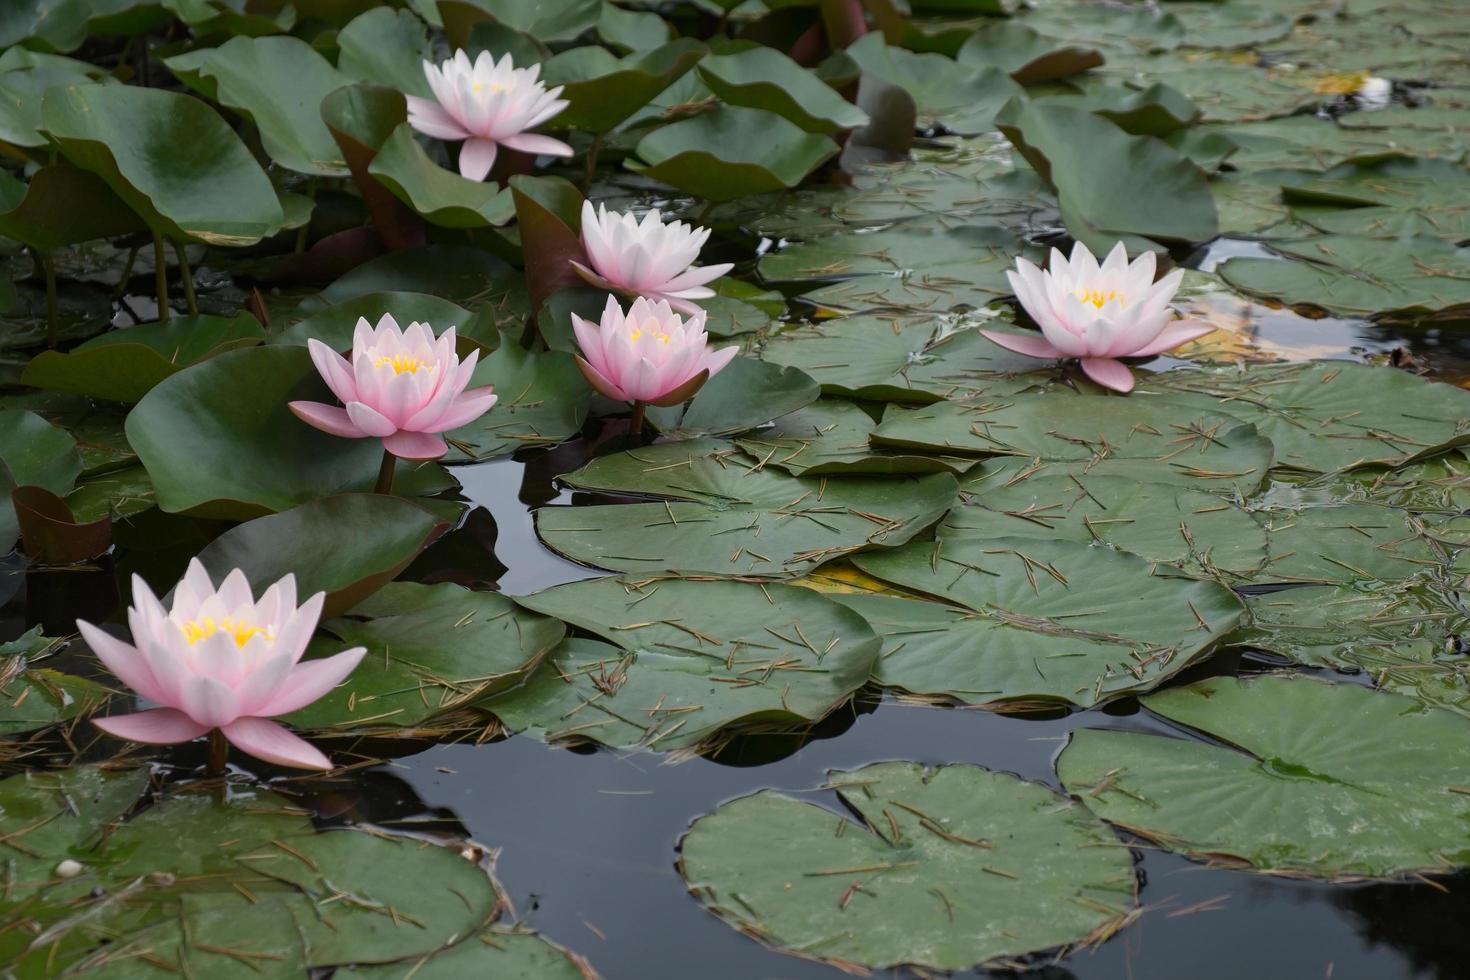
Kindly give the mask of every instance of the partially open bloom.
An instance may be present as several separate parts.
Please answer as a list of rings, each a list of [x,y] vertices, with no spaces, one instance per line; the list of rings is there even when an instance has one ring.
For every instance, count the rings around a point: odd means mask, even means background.
[[[429,325],[415,322],[402,331],[390,314],[385,314],[374,329],[364,317],[356,325],[350,362],[318,339],[308,340],[310,356],[329,388],[344,403],[345,408],[307,401],[289,402],[290,410],[307,423],[323,431],[349,438],[381,438],[386,451],[403,459],[435,459],[449,449],[440,433],[463,426],[487,412],[498,400],[491,385],[466,390],[478,360],[477,350],[461,363],[455,351],[455,331],[452,326],[436,339]]]
[[[1389,79],[1373,76],[1366,76],[1354,94],[1359,108],[1373,110],[1385,108],[1392,102],[1393,92],[1393,83]]]
[[[464,140],[459,157],[459,172],[469,180],[484,180],[493,165],[499,146],[532,154],[573,156],[572,148],[558,139],[527,132],[561,112],[569,103],[557,98],[563,87],[548,90],[538,78],[540,65],[515,69],[510,55],[505,53],[497,64],[488,52],[481,52],[473,64],[462,49],[439,66],[424,61],[423,68],[435,99],[406,96],[410,126],[428,136],[449,141]]]
[[[615,298],[609,297],[599,324],[593,324],[572,313],[573,327],[583,354],[576,359],[585,376],[600,393],[614,400],[662,406],[674,405],[689,399],[708,379],[725,367],[737,354],[736,346],[711,351],[704,327],[705,315],[701,310],[686,320],[674,313],[666,301],[651,302],[641,297],[634,301],[626,315]]]
[[[1176,320],[1170,304],[1184,273],[1176,269],[1155,283],[1155,254],[1148,251],[1129,264],[1123,243],[1117,244],[1101,265],[1082,243],[1075,244],[1069,261],[1055,248],[1045,273],[1026,259],[1018,259],[1018,270],[1006,273],[1020,304],[1041,329],[1042,336],[982,330],[982,334],[996,344],[1024,355],[1041,358],[1079,358],[1084,372],[1098,384],[1122,392],[1131,391],[1135,382],[1130,369],[1116,358],[1155,356],[1212,331],[1211,325],[1197,320]]]
[[[332,765],[323,753],[270,718],[300,709],[316,701],[347,677],[366,652],[361,646],[321,659],[299,662],[320,617],[325,593],[317,593],[298,607],[294,575],[287,574],[256,601],[244,573],[236,568],[217,589],[197,558],[175,589],[171,608],[166,610],[139,576],[133,578],[133,605],[127,612],[134,645],[126,644],[83,620],[76,623],[84,640],[107,668],[134,691],[162,707],[93,720],[98,727],[119,738],[156,745],[190,741],[216,728],[239,749],[265,761],[298,768],[329,769]]]
[[[715,296],[715,292],[704,285],[729,271],[733,266],[729,263],[700,267],[691,266],[710,234],[709,228],[694,227],[678,221],[664,224],[658,210],[648,211],[641,223],[630,213],[608,212],[605,206],[583,202],[581,236],[591,269],[575,261],[571,264],[591,284],[612,291],[668,302],[672,308],[692,315],[700,309],[690,301]]]

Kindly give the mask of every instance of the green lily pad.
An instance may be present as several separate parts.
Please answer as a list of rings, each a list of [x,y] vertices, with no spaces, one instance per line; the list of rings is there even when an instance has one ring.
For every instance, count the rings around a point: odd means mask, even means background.
[[[510,190],[490,182],[472,181],[435,163],[418,142],[411,127],[405,122],[396,128],[369,165],[368,172],[403,202],[432,224],[450,228],[479,228],[507,224],[516,214]]]
[[[96,80],[97,69],[83,63],[60,59],[60,64],[43,64],[18,69],[0,68],[0,141],[19,147],[45,147],[47,140],[40,131],[43,125],[41,113],[42,99],[46,90],[59,85],[81,84]],[[105,75],[104,80],[116,81]]]
[[[53,425],[35,413],[14,409],[0,410],[0,552],[8,552],[16,545],[20,531],[10,493],[18,486],[39,486],[59,496],[69,493],[83,466],[74,438],[65,430]]]
[[[406,292],[425,293],[445,299],[483,314],[488,310],[498,322],[521,322],[529,311],[523,274],[483,249],[464,246],[431,245],[394,252],[369,261],[346,274],[297,308],[303,312],[310,312],[373,292]]]
[[[731,801],[695,821],[681,843],[680,871],[697,899],[728,924],[776,948],[853,969],[906,966],[955,971],[983,963],[1014,962],[1023,955],[1084,941],[1089,935],[1110,933],[1125,921],[1133,905],[1134,872],[1128,855],[1099,821],[1044,786],[970,765],[930,767],[908,762],[884,762],[851,771],[830,771],[826,785],[858,818],[769,790]]]
[[[713,439],[692,439],[601,457],[562,479],[580,489],[673,498],[655,502],[572,507],[546,507],[537,511],[537,529],[543,540],[560,553],[598,567],[654,573],[672,571],[729,576],[774,578],[798,576],[823,561],[867,547],[891,548],[903,544],[940,517],[954,500],[955,478],[945,472],[903,479],[854,477],[836,481],[796,478],[765,468],[727,444]]]
[[[64,498],[78,523],[90,523],[108,517],[115,521],[141,513],[154,507],[156,503],[153,485],[142,465],[134,465],[79,480],[75,489]]]
[[[1018,394],[1002,401],[973,403],[945,402],[911,410],[890,407],[872,438],[875,445],[935,452],[1011,456],[1042,463],[1077,463],[1085,473],[1127,476],[1149,482],[1193,485],[1196,480],[1228,491],[1237,487],[1252,491],[1264,482],[1271,460],[1270,442],[1224,411],[1234,406],[1221,404],[1222,411],[1164,397],[1115,399],[1110,396],[1076,395],[1056,391],[1038,394]]]
[[[156,232],[167,237],[225,246],[251,245],[276,233],[286,221],[279,199],[267,176],[235,133],[215,111],[200,100],[174,92],[131,86],[84,85],[50,89],[42,103],[45,130],[70,162],[96,174]],[[179,147],[190,147],[189,154],[178,153]]]
[[[407,94],[425,98],[433,96],[422,67],[423,61],[436,61],[426,25],[410,11],[375,6],[356,17],[338,32],[336,42],[339,50],[337,68],[343,74],[358,81],[390,86]]]
[[[912,642],[912,653],[887,650],[882,673],[886,681],[918,693],[939,693],[975,703],[1016,702],[1023,706],[1061,702],[1087,706],[1111,696],[1151,688],[1204,655],[1237,625],[1244,609],[1230,590],[1218,584],[1162,574],[1148,561],[1132,555],[1070,542],[1015,538],[922,541],[891,553],[856,556],[857,567],[876,578],[953,602],[979,615],[938,617],[930,611],[873,603],[875,631],[889,637],[888,618],[901,624],[900,632],[928,633],[939,618],[942,634],[898,639]],[[986,657],[973,657],[982,642]],[[867,616],[867,607],[849,603]]]
[[[8,737],[46,727],[78,716],[91,714],[112,695],[109,689],[90,680],[44,667],[30,666],[32,662],[45,656],[58,644],[57,640],[42,636],[40,627],[35,627],[16,639],[0,645],[0,737]]]
[[[1175,485],[1146,483],[1124,476],[1033,476],[1009,485],[990,485],[972,495],[961,494],[967,505],[954,508],[937,530],[941,539],[984,541],[999,537],[1030,538],[1106,544],[1152,561],[1176,565],[1196,574],[1234,573],[1248,575],[1260,569],[1267,560],[1266,530],[1248,512],[1217,494]]]
[[[996,115],[1006,103],[1024,92],[1006,70],[992,66],[977,68],[938,54],[914,52],[886,45],[881,33],[868,33],[847,48],[847,54],[857,62],[864,72],[904,89],[912,96],[921,119],[935,122],[956,133],[969,136],[993,129]]]
[[[769,47],[753,47],[739,52],[709,56],[700,62],[698,70],[706,85],[728,104],[767,110],[782,116],[808,132],[834,133],[862,126],[868,122],[867,114],[840,96],[834,89],[781,52]]]
[[[666,21],[655,13],[625,9],[612,3],[604,3],[598,16],[597,35],[610,46],[625,52],[652,50],[669,42],[672,37],[672,29]]]
[[[584,980],[593,975],[590,965],[582,958],[530,931],[511,927],[494,926],[445,948],[406,967],[403,963],[375,965],[354,965],[338,968],[333,976],[339,980],[403,980],[405,969],[413,969],[413,980],[457,980],[469,976],[495,977],[499,980]]]
[[[247,312],[228,318],[203,315],[172,318],[166,321],[110,331],[65,352],[43,351],[30,361],[21,377],[21,383],[41,388],[130,403],[139,401],[155,386],[182,369],[225,352],[259,344],[266,336],[258,321]]]
[[[601,134],[611,131],[645,106],[693,67],[708,51],[704,44],[689,38],[681,38],[650,51],[634,53],[620,59],[598,46],[579,47],[561,53],[544,62],[545,84],[564,86],[560,98],[571,103],[555,117],[554,124]]]
[[[561,442],[577,434],[585,421],[592,391],[571,355],[560,351],[531,352],[508,340],[480,360],[471,381],[474,386],[493,384],[499,397],[494,407],[479,419],[445,435],[447,441],[468,459],[481,460],[512,453],[518,449]]]
[[[653,408],[648,412],[649,420],[665,434],[728,434],[745,430],[784,416],[815,401],[820,396],[820,386],[801,370],[738,356],[699,390],[687,407]]]
[[[288,716],[289,723],[304,728],[328,727],[382,730],[407,727],[465,703],[520,686],[564,636],[565,628],[559,621],[518,608],[510,599],[495,593],[474,592],[450,583],[431,585],[405,582],[389,584],[353,608],[352,617],[330,620],[322,626],[340,642],[316,645],[329,655],[350,646],[367,646],[368,654],[347,680],[320,700]]]
[[[629,167],[644,176],[711,200],[720,201],[795,187],[816,168],[838,152],[837,144],[825,136],[806,132],[780,116],[763,110],[725,105],[652,131],[639,142],[635,150],[638,161],[628,160]]]
[[[1264,512],[1270,539],[1268,563],[1251,578],[1260,583],[1348,584],[1361,581],[1390,582],[1428,575],[1446,563],[1441,549],[1430,537],[1421,521],[1408,511],[1366,504]]]
[[[1446,711],[1425,710],[1413,700],[1348,684],[1331,684],[1300,676],[1269,675],[1252,679],[1214,678],[1144,698],[1146,708],[1217,741],[1212,743],[1140,733],[1087,730],[1076,732],[1057,764],[1064,785],[1097,814],[1169,849],[1206,859],[1236,861],[1261,871],[1328,878],[1386,877],[1415,873],[1445,873],[1470,862],[1463,829],[1470,812],[1470,799],[1458,791],[1470,777],[1470,720]]]
[[[1470,394],[1448,385],[1431,382],[1400,370],[1338,361],[1234,369],[1168,372],[1145,381],[1142,387],[1165,392],[1171,400],[1186,399],[1199,410],[1215,404],[1218,409],[1253,425],[1276,446],[1276,466],[1311,472],[1330,472],[1372,465],[1401,466],[1444,453],[1470,441]]]
[[[771,426],[749,432],[735,440],[739,446],[765,466],[783,470],[794,476],[819,476],[868,473],[879,474],[907,474],[944,472],[961,473],[977,463],[972,457],[947,457],[875,451],[869,444],[869,436],[878,424],[862,407],[838,400],[822,400],[777,419]]]
[[[827,715],[867,681],[879,643],[859,616],[813,591],[780,585],[671,579],[654,582],[604,578],[556,587],[516,601],[523,605],[595,634],[610,643],[572,640],[562,645],[523,688],[482,704],[510,727],[549,740],[582,739],[620,747],[638,746],[663,751],[697,746],[732,724],[779,726],[811,723]]]
[[[1191,160],[1155,138],[1131,135],[1102,116],[1070,106],[1014,101],[999,115],[997,125],[1024,158],[1056,189],[1067,230],[1102,255],[1119,239],[1135,236],[1166,241],[1199,242],[1214,238],[1218,229],[1218,216],[1205,174]],[[1145,209],[1137,207],[1136,188],[1146,185],[1156,206]]]
[[[28,185],[0,170],[0,233],[44,252],[71,244],[140,231],[146,226],[96,175],[64,163],[43,167],[33,175]]]
[[[1154,83],[1144,88],[1099,84],[1085,87],[1080,95],[1053,96],[1035,100],[1038,105],[1057,105],[1090,111],[1112,122],[1125,132],[1135,135],[1169,136],[1187,129],[1200,117],[1200,110],[1181,92],[1164,83]]]
[[[234,521],[284,510],[336,492],[370,489],[374,484],[383,453],[379,439],[344,439],[321,432],[294,417],[286,403],[299,399],[336,403],[303,347],[281,344],[227,352],[179,372],[154,387],[129,414],[126,425],[128,441],[153,478],[161,510]]]
[[[1326,231],[1342,234],[1361,234],[1397,238],[1404,234],[1431,234],[1456,242],[1470,236],[1470,170],[1449,161],[1391,159],[1372,164],[1351,164],[1320,174],[1296,174],[1281,183],[1284,200],[1294,205],[1312,205],[1310,209],[1297,208],[1299,216]]]
[[[459,305],[431,294],[389,291],[363,294],[319,310],[312,311],[271,338],[271,343],[305,346],[308,340],[314,338],[343,353],[351,351],[356,323],[363,318],[375,325],[385,313],[391,313],[402,328],[413,322],[429,324],[437,335],[454,326],[458,337],[463,336],[464,328],[474,320],[473,315]],[[498,336],[480,338],[486,340],[498,340]]]
[[[986,24],[969,37],[955,54],[955,60],[961,64],[978,67],[993,66],[1007,71],[1016,82],[1024,86],[1067,78],[1104,64],[1104,56],[1095,48],[1062,43],[1043,37],[1019,21],[1003,20]]]
[[[862,399],[927,403],[948,399],[1006,396],[1048,382],[1050,375],[1040,373],[1046,362],[1012,353],[988,341],[975,329],[954,329],[955,323],[942,319],[853,316],[781,332],[766,344],[761,355],[764,360],[801,369],[821,383],[824,393]]]
[[[307,175],[331,177],[347,176],[348,170],[339,148],[323,122],[319,106],[327,95],[352,81],[303,40],[285,35],[265,37],[234,37],[219,48],[197,50],[165,60],[165,64],[183,80],[222,105],[246,114],[255,124],[267,154],[279,166]]]
[[[273,515],[257,518],[229,529],[199,553],[198,558],[217,583],[234,568],[242,569],[258,591],[289,573],[296,575],[299,596],[306,597],[323,590],[327,595],[323,616],[336,616],[351,609],[388,583],[447,528],[432,512],[408,500],[380,494],[347,494],[327,497]]]

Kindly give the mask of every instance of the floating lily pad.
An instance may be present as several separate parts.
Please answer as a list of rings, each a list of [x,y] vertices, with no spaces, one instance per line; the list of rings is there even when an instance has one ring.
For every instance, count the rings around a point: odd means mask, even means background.
[[[42,388],[131,403],[138,401],[160,382],[185,368],[225,352],[262,343],[265,333],[256,319],[246,312],[231,318],[211,316],[188,316],[106,332],[66,352],[43,351],[30,361],[22,375],[22,383]]]
[[[433,245],[394,252],[369,261],[346,274],[297,308],[305,313],[374,292],[413,292],[430,294],[473,309],[482,314],[489,310],[500,322],[521,322],[529,311],[524,276],[501,259],[480,248]]]
[[[225,246],[250,245],[276,233],[286,221],[279,199],[267,176],[235,133],[215,111],[200,100],[179,93],[133,86],[84,85],[50,89],[42,105],[45,130],[72,163],[98,175],[152,228],[163,236]],[[190,147],[189,154],[178,153],[179,147]]]
[[[216,49],[203,49],[176,56],[164,62],[182,79],[222,105],[244,113],[255,123],[267,154],[279,165],[307,175],[333,177],[346,176],[348,171],[337,144],[323,122],[320,109],[323,98],[351,81],[304,41],[285,35],[265,37],[235,37]]]
[[[793,188],[815,169],[838,152],[837,144],[825,136],[805,132],[779,115],[761,110],[735,106],[723,106],[657,129],[639,141],[635,151],[638,161],[629,161],[630,168],[647,177],[710,200],[725,201],[754,194]]]
[[[946,281],[966,299],[981,290],[979,306],[1011,291],[1004,272],[1014,268],[1014,259],[1022,251],[1022,243],[1007,229],[984,225],[945,226],[937,223],[910,223],[875,232],[842,232],[768,253],[759,261],[759,272],[766,282],[819,282],[869,275]],[[956,298],[953,305],[965,300]]]
[[[352,608],[352,617],[330,620],[322,626],[341,642],[317,644],[328,655],[350,646],[366,646],[369,654],[344,683],[313,704],[290,715],[288,721],[302,728],[332,727],[379,730],[408,727],[456,706],[518,686],[560,641],[566,630],[559,621],[527,612],[497,593],[471,591],[450,583],[431,585],[404,582],[390,584]]]
[[[801,370],[737,356],[718,374],[707,382],[696,394],[687,407],[653,408],[648,412],[649,420],[664,433],[707,434],[727,434],[741,431],[780,418],[815,401],[820,396],[820,386]]]
[[[418,554],[447,528],[433,513],[410,501],[381,494],[348,494],[323,498],[277,514],[261,517],[229,529],[197,555],[217,583],[232,569],[241,568],[258,590],[291,572],[296,577],[298,592],[303,598],[322,590],[328,593],[323,615],[333,616],[353,608],[407,567]]]
[[[530,352],[509,340],[481,359],[472,378],[471,385],[493,385],[499,398],[493,408],[474,422],[445,434],[454,449],[472,459],[481,460],[512,453],[517,449],[560,442],[577,434],[585,420],[592,391],[571,355],[560,351]]]
[[[1056,393],[1020,394],[1001,401],[970,404],[946,402],[911,410],[890,408],[872,438],[875,445],[935,452],[1014,456],[1042,463],[1076,463],[1082,471],[1163,483],[1207,483],[1227,491],[1238,486],[1251,491],[1264,481],[1271,462],[1271,444],[1253,428],[1222,412],[1165,398],[1096,400],[1099,396]]]
[[[1433,234],[1455,242],[1470,237],[1470,171],[1460,164],[1442,160],[1413,160],[1391,159],[1372,164],[1349,164],[1319,175],[1297,174],[1282,181],[1282,192],[1288,203],[1313,206],[1308,209],[1297,208],[1299,216],[1327,232],[1399,239],[1401,235]]]
[[[425,98],[433,96],[421,66],[424,61],[435,61],[434,54],[425,24],[410,11],[376,6],[360,14],[338,32],[336,42],[339,49],[337,69],[349,78],[380,85],[389,85],[407,94]]]
[[[601,47],[589,46],[570,49],[544,62],[545,84],[563,86],[561,98],[571,103],[555,117],[555,124],[598,133],[606,133],[625,121],[692,68],[709,50],[701,42],[688,38],[681,38],[654,50],[632,54],[620,59]]]
[[[885,581],[954,602],[976,613],[978,617],[945,617],[888,604],[872,604],[878,617],[894,617],[903,632],[925,632],[939,626],[944,633],[918,639],[910,656],[889,648],[881,671],[887,680],[917,693],[940,693],[973,702],[1068,703],[1086,706],[1118,693],[1149,689],[1206,653],[1238,623],[1244,609],[1229,589],[1211,581],[1197,581],[1159,573],[1152,563],[1129,554],[1062,541],[997,538],[919,542],[889,554],[857,556],[853,561],[862,571]],[[875,619],[875,632],[889,634],[884,619]]]
[[[87,679],[44,667],[30,666],[33,661],[43,657],[59,642],[41,635],[40,627],[36,627],[14,640],[0,645],[0,736],[8,737],[46,727],[78,716],[92,713],[112,695],[108,688]]]
[[[1045,38],[1023,24],[1015,21],[1003,20],[986,24],[968,38],[955,54],[955,60],[962,64],[999,67],[1010,73],[1012,79],[1024,86],[1062,79],[1102,65],[1105,59],[1095,48],[1066,44]]]
[[[980,67],[959,63],[945,55],[912,52],[900,47],[886,46],[882,33],[872,32],[848,47],[847,52],[865,72],[907,91],[912,97],[921,118],[939,123],[951,131],[965,135],[982,133],[992,129],[998,112],[1012,98],[1022,95],[1023,91],[1004,69],[992,66]]]
[[[1360,581],[1396,581],[1428,575],[1445,564],[1443,552],[1433,541],[1418,518],[1403,510],[1366,504],[1352,504],[1335,507],[1311,507],[1298,511],[1264,511],[1270,539],[1270,556],[1265,566],[1251,577],[1258,582],[1295,582],[1319,584],[1348,584]]]
[[[99,177],[63,162],[43,167],[32,176],[29,185],[0,170],[0,233],[45,252],[70,244],[139,231],[146,226]]]
[[[795,476],[819,476],[870,473],[904,474],[946,472],[961,473],[977,463],[972,457],[951,457],[881,452],[870,447],[869,436],[878,424],[863,408],[843,401],[824,400],[778,418],[771,426],[750,432],[736,439],[735,443],[765,466],[783,470]]]
[[[558,587],[516,600],[522,605],[598,635],[612,644],[575,640],[566,642],[524,687],[483,704],[511,728],[555,740],[578,738],[615,746],[638,746],[664,751],[695,746],[735,723],[786,726],[816,722],[845,701],[866,682],[878,650],[878,640],[859,616],[813,591],[780,585],[671,579],[651,582],[605,578]]]
[[[351,351],[356,322],[364,318],[375,325],[385,313],[391,313],[402,328],[414,322],[427,323],[437,335],[453,325],[459,338],[475,318],[463,307],[434,295],[408,292],[380,292],[356,296],[335,305],[314,311],[282,330],[271,339],[271,343],[304,346],[311,337],[320,340],[339,352]],[[480,338],[486,340],[499,340],[497,336]]]
[[[1188,398],[1197,409],[1216,404],[1221,411],[1253,424],[1276,446],[1276,465],[1296,470],[1328,472],[1372,465],[1402,466],[1470,443],[1470,394],[1451,386],[1432,382],[1403,371],[1342,361],[1324,362],[1234,369],[1169,372],[1144,381],[1143,387],[1166,392],[1172,398]]]
[[[727,923],[781,950],[855,969],[907,966],[954,971],[1070,944],[1117,929],[1133,907],[1134,874],[1129,856],[1100,822],[1043,786],[967,764],[932,768],[909,762],[885,762],[846,772],[830,771],[826,787],[862,819],[768,790],[731,801],[696,821],[681,842],[680,869],[696,898]]]
[[[537,528],[543,540],[558,552],[592,565],[623,571],[694,573],[775,578],[799,575],[823,561],[867,547],[896,547],[936,521],[952,503],[957,484],[947,472],[900,479],[856,477],[833,481],[792,477],[766,468],[727,444],[712,439],[694,439],[601,457],[562,479],[580,489],[673,498],[658,502],[543,508],[537,511]]]
[[[1034,476],[1008,486],[991,484],[971,495],[961,495],[968,505],[954,508],[937,530],[942,539],[984,541],[999,537],[1031,538],[1105,544],[1150,560],[1180,566],[1196,574],[1253,573],[1267,562],[1266,533],[1262,525],[1240,506],[1215,494],[1191,488],[1143,482],[1124,476]]]
[[[928,403],[947,398],[990,397],[1004,396],[1046,383],[1050,376],[1041,372],[1046,363],[1001,349],[972,329],[945,329],[952,325],[942,319],[856,316],[785,331],[770,340],[760,354],[764,360],[801,369],[820,382],[825,393],[857,398]]]
[[[1144,698],[1148,709],[1217,741],[1212,743],[1140,733],[1085,730],[1075,733],[1057,765],[1064,785],[1098,815],[1157,842],[1159,846],[1205,859],[1238,861],[1262,871],[1329,878],[1387,877],[1413,873],[1445,873],[1470,862],[1463,826],[1470,815],[1470,800],[1457,790],[1470,780],[1470,720],[1445,711],[1425,710],[1413,700],[1348,684],[1331,684],[1304,677],[1266,676],[1253,679],[1214,678]]]
[[[512,927],[495,926],[445,948],[407,967],[402,963],[378,965],[355,965],[338,968],[333,976],[339,980],[402,980],[405,969],[413,970],[413,980],[457,980],[469,976],[492,976],[500,980],[585,980],[594,974],[585,960],[532,932]]]

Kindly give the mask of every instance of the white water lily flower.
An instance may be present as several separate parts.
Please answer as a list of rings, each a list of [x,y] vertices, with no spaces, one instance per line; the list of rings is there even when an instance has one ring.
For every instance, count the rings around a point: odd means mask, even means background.
[[[1388,79],[1369,75],[1360,85],[1356,91],[1355,95],[1360,108],[1371,110],[1385,108],[1391,103],[1393,94],[1393,83]]]
[[[665,223],[657,209],[648,212],[641,222],[631,213],[609,212],[605,206],[583,202],[580,231],[591,269],[573,260],[574,269],[590,284],[615,292],[665,301],[674,309],[692,315],[700,310],[692,301],[716,295],[705,284],[728,272],[734,265],[729,263],[698,267],[692,265],[709,236],[711,230],[677,221]]]
[[[459,172],[469,180],[483,180],[489,173],[500,146],[532,154],[573,156],[572,147],[549,136],[526,132],[559,114],[569,103],[557,98],[563,87],[548,89],[538,80],[540,65],[516,69],[508,53],[496,63],[488,52],[481,52],[473,64],[462,50],[438,66],[424,61],[423,68],[435,99],[406,96],[409,124],[417,131],[434,138],[464,141],[459,154]]]
[[[1101,265],[1081,242],[1075,244],[1069,260],[1053,248],[1046,272],[1025,259],[1018,259],[1018,269],[1006,274],[1020,303],[1041,329],[1042,336],[985,330],[979,332],[998,345],[1022,354],[1040,358],[1079,358],[1084,372],[1096,383],[1121,392],[1131,391],[1135,382],[1130,369],[1116,358],[1155,356],[1214,330],[1202,320],[1175,319],[1170,303],[1182,280],[1184,270],[1176,269],[1155,283],[1156,255],[1150,250],[1129,263],[1124,245],[1118,242]]]

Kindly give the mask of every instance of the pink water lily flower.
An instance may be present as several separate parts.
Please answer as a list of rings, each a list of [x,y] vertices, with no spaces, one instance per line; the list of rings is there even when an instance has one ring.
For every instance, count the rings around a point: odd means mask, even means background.
[[[692,265],[710,234],[709,229],[688,225],[679,221],[664,223],[658,210],[649,211],[640,223],[632,213],[609,212],[605,206],[583,202],[581,220],[581,238],[592,268],[573,261],[574,268],[590,284],[611,291],[667,301],[673,309],[692,315],[700,309],[692,300],[710,298],[716,293],[705,285],[734,268],[732,263],[698,267]]]
[[[540,65],[516,69],[508,52],[497,62],[484,50],[472,64],[462,49],[438,66],[425,61],[422,67],[435,99],[406,96],[409,124],[417,131],[431,137],[451,141],[464,140],[459,157],[459,173],[471,180],[483,180],[492,168],[499,146],[528,153],[569,157],[574,151],[566,143],[548,136],[526,132],[559,114],[570,103],[557,98],[563,87],[548,90],[538,78]]]
[[[492,385],[467,389],[478,360],[478,350],[461,362],[456,352],[455,328],[451,327],[436,339],[429,325],[415,322],[402,331],[390,313],[384,315],[374,329],[365,318],[360,318],[355,329],[350,362],[318,339],[308,340],[309,353],[322,378],[346,408],[308,401],[289,402],[290,410],[307,423],[323,431],[349,438],[380,438],[387,453],[400,458],[419,460],[439,458],[449,449],[440,433],[465,425],[484,414],[498,401]]]
[[[708,379],[724,368],[738,353],[736,346],[711,351],[705,329],[705,314],[701,310],[686,320],[673,311],[667,301],[639,297],[625,314],[617,300],[610,295],[599,323],[591,323],[572,313],[574,331],[582,353],[576,360],[591,384],[606,397],[639,405],[671,406],[689,399]]]
[[[1212,331],[1214,327],[1200,320],[1175,319],[1170,303],[1184,275],[1178,268],[1155,283],[1156,254],[1147,251],[1129,264],[1124,244],[1118,242],[1101,265],[1081,242],[1075,244],[1069,261],[1055,248],[1045,273],[1024,258],[1017,260],[1018,270],[1006,273],[1020,304],[1041,329],[1042,336],[985,330],[980,333],[1001,347],[1029,356],[1040,358],[1079,358],[1083,371],[1096,383],[1119,392],[1129,392],[1136,384],[1131,370],[1117,358],[1155,356]]]
[[[331,769],[326,755],[270,718],[292,712],[315,702],[344,680],[363,658],[366,649],[357,647],[323,659],[300,662],[321,613],[325,593],[317,593],[298,607],[294,575],[287,574],[255,600],[244,572],[235,568],[217,589],[197,558],[174,590],[173,604],[167,611],[139,576],[133,578],[133,606],[127,611],[133,644],[124,643],[86,621],[77,621],[82,637],[103,664],[132,690],[162,707],[94,720],[95,725],[116,737],[151,744],[185,743],[218,728],[238,749],[273,764],[308,769]]]

